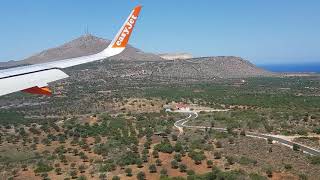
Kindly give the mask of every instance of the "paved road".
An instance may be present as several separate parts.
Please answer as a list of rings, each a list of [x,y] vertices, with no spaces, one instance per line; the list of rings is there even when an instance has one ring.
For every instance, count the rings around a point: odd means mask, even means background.
[[[174,125],[177,129],[178,127],[179,133],[180,136],[183,132],[184,123],[188,122],[188,120],[192,117],[193,113],[187,113],[189,115],[185,118],[177,121],[174,123]]]
[[[277,137],[273,135],[267,134],[263,134],[252,132],[246,132],[246,136],[253,137],[261,138],[266,139],[271,138],[272,140],[284,145],[289,146],[291,149],[294,144],[295,144],[299,145],[301,150],[305,153],[313,155],[320,156],[320,150],[315,149],[299,143],[294,142],[278,137]]]
[[[246,136],[250,137],[267,139],[269,138],[273,140],[274,141],[289,147],[292,148],[294,143],[300,146],[300,148],[304,153],[317,156],[320,156],[320,150],[312,148],[302,144],[293,142],[276,136],[271,134],[264,134],[252,132],[248,132],[247,130],[246,135]],[[210,128],[218,131],[222,131],[226,132],[228,130],[225,128],[220,128],[201,126],[190,126],[185,124],[191,119],[194,119],[198,117],[198,115],[196,112],[190,111],[174,111],[176,112],[183,113],[187,115],[187,117],[183,119],[176,121],[174,124],[175,127],[178,128],[179,132],[180,132],[179,135],[183,134],[183,128],[194,128],[203,129]]]

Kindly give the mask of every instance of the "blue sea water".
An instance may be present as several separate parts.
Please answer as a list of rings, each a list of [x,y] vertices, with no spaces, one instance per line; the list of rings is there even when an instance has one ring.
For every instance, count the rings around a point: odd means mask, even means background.
[[[276,72],[311,72],[320,73],[320,63],[311,63],[309,64],[280,64],[274,65],[276,64],[270,65],[258,65],[258,67],[265,69],[269,71]]]

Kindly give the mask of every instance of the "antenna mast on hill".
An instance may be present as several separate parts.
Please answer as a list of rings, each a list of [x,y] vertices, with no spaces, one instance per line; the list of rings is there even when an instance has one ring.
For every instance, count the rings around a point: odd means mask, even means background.
[[[90,34],[89,31],[88,25],[86,25],[85,34],[86,36]]]

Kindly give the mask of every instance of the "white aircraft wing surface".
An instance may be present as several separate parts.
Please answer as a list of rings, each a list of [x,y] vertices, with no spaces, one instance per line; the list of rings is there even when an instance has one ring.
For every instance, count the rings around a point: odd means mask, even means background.
[[[0,70],[0,96],[8,94],[19,91],[36,94],[51,95],[51,90],[47,87],[48,83],[69,77],[68,75],[64,73],[61,69],[82,64],[104,59],[118,54],[122,52],[125,48],[128,42],[136,22],[142,6],[136,6],[132,11],[127,19],[115,37],[108,47],[102,51],[96,54],[85,56],[61,60],[45,63],[13,68],[8,69]]]

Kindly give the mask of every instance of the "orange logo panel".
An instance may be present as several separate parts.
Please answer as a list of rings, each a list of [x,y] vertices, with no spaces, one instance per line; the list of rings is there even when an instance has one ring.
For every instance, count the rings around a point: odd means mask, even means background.
[[[131,34],[137,20],[139,14],[142,7],[143,6],[138,6],[135,8],[134,9],[132,14],[126,23],[120,34],[117,38],[117,41],[114,43],[113,48],[122,48],[126,47],[127,44],[129,40],[129,38]]]

